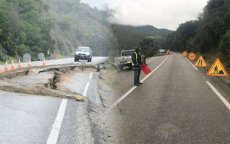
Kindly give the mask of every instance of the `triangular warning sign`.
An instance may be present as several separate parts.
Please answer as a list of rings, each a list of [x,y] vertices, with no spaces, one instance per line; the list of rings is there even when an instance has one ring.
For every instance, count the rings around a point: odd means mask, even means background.
[[[207,64],[202,56],[201,55],[195,64],[196,67],[207,67]]]
[[[217,76],[228,77],[228,74],[221,62],[219,58],[217,58],[209,70],[207,74],[207,75],[212,76]]]

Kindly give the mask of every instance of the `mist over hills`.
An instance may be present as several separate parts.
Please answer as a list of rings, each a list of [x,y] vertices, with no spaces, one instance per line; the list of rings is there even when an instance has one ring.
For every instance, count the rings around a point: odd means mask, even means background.
[[[81,45],[89,46],[93,48],[95,55],[114,55],[121,50],[120,43],[120,39],[123,39],[123,43],[128,43],[129,39],[136,36],[138,40],[135,39],[136,42],[129,47],[126,49],[130,49],[139,44],[137,42],[139,42],[147,36],[165,37],[172,31],[166,30],[161,30],[149,25],[143,26],[131,26],[127,25],[111,24],[108,19],[113,16],[113,10],[108,8],[104,10],[100,10],[96,8],[93,8],[86,4],[74,1],[75,0],[49,0],[45,2],[49,7],[48,11],[49,15],[53,18],[56,26],[52,31],[52,36],[56,41],[55,45],[56,49],[60,49],[64,54],[74,53],[75,48]],[[115,31],[119,31],[126,35],[124,38],[122,34],[118,36]]]
[[[133,28],[137,30],[137,32],[144,33],[147,35],[154,35],[158,36],[165,37],[170,33],[173,31],[166,29],[159,29],[151,25],[145,25],[141,26],[137,26]]]
[[[33,60],[37,60],[37,54],[41,52],[46,54],[48,49],[57,55],[68,56],[73,56],[76,48],[79,46],[88,46],[92,47],[96,56],[109,56],[118,54],[122,48],[130,49],[139,45],[140,42],[146,37],[151,36],[157,38],[162,38],[167,36],[170,31],[162,29],[162,30],[149,25],[143,26],[132,26],[116,24],[111,24],[108,19],[113,18],[113,10],[107,8],[103,10],[93,8],[86,4],[80,2],[80,0],[16,0],[12,1],[2,0],[0,2],[0,61],[4,61],[14,57],[22,57],[24,53],[28,53],[32,55]]]
[[[112,32],[110,28],[110,24],[107,19],[112,15],[110,10],[105,11],[96,9],[97,8],[91,8],[89,5],[81,3],[79,0],[47,0],[43,2],[49,7],[46,11],[49,18],[53,19],[54,26],[51,32],[52,37],[55,41],[55,49],[60,51],[61,55],[69,55],[73,54],[78,46],[89,46],[94,49],[94,55],[111,55],[112,52],[116,45],[114,42]]]

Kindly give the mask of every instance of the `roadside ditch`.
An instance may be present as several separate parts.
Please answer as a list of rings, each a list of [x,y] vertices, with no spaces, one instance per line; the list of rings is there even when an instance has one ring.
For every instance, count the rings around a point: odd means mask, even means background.
[[[112,109],[109,113],[105,113],[110,106],[118,99],[121,94],[120,87],[123,87],[116,81],[119,81],[118,76],[119,76],[119,72],[116,67],[111,64],[106,64],[105,66],[106,68],[101,70],[99,73],[98,78],[98,91],[101,103],[102,104],[98,105],[91,103],[88,106],[89,119],[91,124],[92,130],[92,134],[94,138],[94,143],[97,144],[106,144],[110,143],[117,144],[123,143],[119,134],[120,134],[122,129],[121,126],[122,118],[120,112],[118,108]]]

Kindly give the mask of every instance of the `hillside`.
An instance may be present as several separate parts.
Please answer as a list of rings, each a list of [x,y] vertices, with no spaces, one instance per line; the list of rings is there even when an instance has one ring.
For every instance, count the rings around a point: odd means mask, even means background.
[[[0,61],[4,61],[16,58],[22,58],[23,54],[28,53],[32,56],[32,60],[38,60],[37,56],[40,52],[47,54],[47,50],[50,49],[53,54],[64,56],[73,56],[76,48],[79,46],[90,46],[94,51],[94,55],[99,56],[106,56],[117,55],[121,49],[130,49],[139,46],[144,47],[144,53],[149,56],[153,55],[161,46],[162,41],[171,31],[163,29],[158,29],[150,25],[142,26],[135,26],[112,24],[107,20],[113,16],[113,10],[108,9],[102,10],[90,7],[89,5],[81,3],[80,0],[15,0],[11,1],[7,0],[0,0]]]
[[[165,29],[158,29],[153,26],[149,25],[144,25],[146,26],[140,26],[134,27],[134,31],[136,30],[137,32],[142,33],[148,35],[154,35],[164,37],[165,37],[172,31]]]
[[[114,35],[116,38],[119,46],[119,50],[126,49],[131,49],[135,48],[139,46],[143,47],[142,51],[143,51],[145,55],[150,56],[154,55],[158,49],[160,49],[162,43],[168,34],[172,32],[171,31],[164,29],[158,29],[153,26],[148,25],[144,26],[135,26],[125,25],[113,24],[112,27]]]
[[[51,30],[51,35],[55,42],[54,46],[56,50],[58,49],[62,55],[69,55],[74,54],[75,49],[79,46],[90,46],[94,51],[94,55],[98,55],[103,56],[112,54],[115,47],[113,36],[110,26],[111,26],[107,19],[112,15],[112,11],[108,10],[99,10],[95,8],[91,8],[90,6],[86,4],[80,3],[80,0],[44,0],[44,2],[47,6],[46,13],[47,17],[53,19],[54,26]]]
[[[73,56],[75,49],[79,46],[88,46],[92,47],[94,51],[94,55],[112,55],[114,50],[116,49],[116,42],[114,39],[111,29],[111,25],[107,20],[112,14],[112,10],[99,10],[91,7],[86,4],[80,3],[80,0],[15,0],[11,1],[7,0],[1,0],[0,3],[0,61],[5,61],[15,57],[22,58],[23,54],[27,53],[31,54],[33,60],[37,60],[37,54],[41,52],[46,54],[48,49],[57,55],[68,56]]]
[[[51,27],[50,21],[42,17],[42,13],[44,6],[41,0],[11,0],[13,1],[5,0],[1,0],[0,3],[0,61],[4,61],[12,57],[21,57],[25,53],[30,53],[34,58],[40,52],[44,52],[53,45],[51,36],[49,34],[49,30]]]
[[[169,33],[173,32],[172,31],[165,29],[158,29],[153,26],[149,25],[137,26],[125,25],[116,24],[112,25],[113,28],[113,32],[118,34],[121,35],[122,35],[122,33],[126,35],[129,35],[133,34],[146,37],[147,36],[151,36],[166,37]]]

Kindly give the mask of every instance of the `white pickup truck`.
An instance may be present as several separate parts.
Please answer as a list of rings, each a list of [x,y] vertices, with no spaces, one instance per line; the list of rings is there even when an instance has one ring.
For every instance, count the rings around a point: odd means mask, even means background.
[[[123,70],[124,67],[129,67],[127,68],[132,69],[132,54],[136,51],[133,49],[129,50],[122,50],[120,54],[120,57],[115,58],[115,64],[120,68],[118,69]]]

